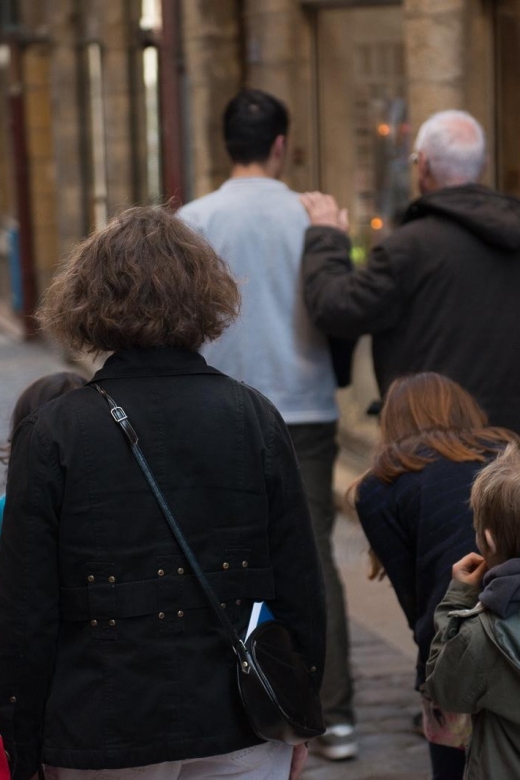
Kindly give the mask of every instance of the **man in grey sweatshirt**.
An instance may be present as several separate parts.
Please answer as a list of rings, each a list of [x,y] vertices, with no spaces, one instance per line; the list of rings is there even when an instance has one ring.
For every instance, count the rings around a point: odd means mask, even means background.
[[[328,342],[312,323],[304,307],[301,285],[300,261],[305,233],[309,220],[297,194],[280,181],[286,154],[286,141],[289,121],[286,106],[272,96],[259,90],[247,89],[238,94],[228,105],[224,114],[224,138],[232,163],[231,177],[217,190],[181,208],[178,215],[203,235],[227,263],[241,285],[242,305],[240,318],[215,342],[205,345],[201,351],[210,364],[258,389],[272,401],[282,414],[293,439],[307,493],[325,580],[328,613],[327,656],[322,693],[327,733],[313,743],[314,750],[330,760],[356,756],[357,748],[353,727],[352,688],[348,654],[348,634],[343,591],[333,559],[331,541],[335,513],[332,490],[333,465],[337,453],[336,434],[338,412],[335,399],[336,378]]]

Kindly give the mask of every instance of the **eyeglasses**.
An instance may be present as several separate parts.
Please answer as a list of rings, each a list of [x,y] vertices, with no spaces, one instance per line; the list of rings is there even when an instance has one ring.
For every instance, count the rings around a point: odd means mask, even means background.
[[[419,153],[417,152],[412,152],[409,156],[408,160],[410,164],[416,165],[419,161]]]

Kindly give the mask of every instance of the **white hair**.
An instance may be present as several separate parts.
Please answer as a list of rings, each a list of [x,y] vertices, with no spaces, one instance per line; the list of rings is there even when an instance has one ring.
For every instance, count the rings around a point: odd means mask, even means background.
[[[465,111],[448,110],[433,114],[420,128],[415,143],[415,150],[423,153],[427,160],[432,174],[440,187],[478,182],[484,170],[486,162],[486,140],[484,130],[477,120]]]

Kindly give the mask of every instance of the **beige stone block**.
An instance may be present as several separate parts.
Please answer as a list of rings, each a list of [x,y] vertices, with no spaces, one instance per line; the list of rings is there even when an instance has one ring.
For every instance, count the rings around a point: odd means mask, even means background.
[[[467,0],[404,0],[403,7],[405,14],[421,15],[423,14],[429,16],[439,13],[452,12],[460,12],[464,10]]]
[[[37,198],[41,196],[54,196],[56,185],[56,175],[55,162],[53,157],[47,158],[36,158],[31,161],[30,176],[30,187],[33,198]]]
[[[24,91],[24,96],[26,115],[26,124],[29,129],[45,129],[50,127],[52,123],[52,117],[50,95],[46,88],[30,88]]]
[[[275,62],[288,63],[293,62],[295,45],[294,36],[294,31],[289,23],[289,19],[285,17],[276,25],[272,28],[268,25],[256,27],[253,23],[246,56],[249,66]]]
[[[251,13],[256,12],[260,14],[274,14],[278,12],[297,13],[301,13],[298,9],[295,0],[246,0],[245,7],[247,13]]]
[[[50,48],[46,45],[35,45],[27,49],[23,58],[23,76],[25,84],[34,87],[44,86],[48,84],[50,69],[50,61],[49,56]]]
[[[45,270],[52,270],[56,267],[59,257],[59,252],[57,240],[56,227],[55,223],[48,226],[36,229],[33,232],[34,237],[35,259],[35,264],[38,269]]]
[[[53,140],[50,126],[31,130],[27,134],[27,145],[28,153],[30,158],[46,158],[50,157],[53,151]]]
[[[409,98],[411,118],[411,123],[414,130],[414,137],[420,125],[435,112],[450,109],[461,109],[465,108],[463,85],[450,83],[436,84],[429,81],[418,81],[409,84]]]
[[[41,2],[34,2],[34,0],[20,0],[19,5],[20,16],[23,23],[28,29],[38,29],[42,32],[45,32],[47,28],[47,20],[46,15],[47,7],[47,3]]]
[[[462,18],[445,15],[437,17],[414,19],[409,20],[406,27],[406,39],[408,74],[411,82],[417,79],[425,79],[432,82],[440,82],[457,80],[463,77],[463,67],[464,61],[463,54],[464,46]]]
[[[104,94],[105,130],[107,137],[128,137],[130,130],[129,124],[130,102],[130,94],[126,91],[113,91],[107,90]]]
[[[56,218],[56,206],[54,198],[45,197],[34,197],[32,203],[32,217],[34,226],[38,229],[42,228],[43,229],[55,224]]]
[[[63,98],[63,91],[70,92],[74,92],[77,87],[77,52],[72,48],[60,46],[53,50],[50,72],[50,76],[55,94],[59,98]],[[63,100],[58,100],[58,102],[66,102]]]
[[[218,37],[223,34],[227,34],[231,31],[237,32],[237,13],[236,0],[221,0],[217,3],[212,0],[184,0],[182,17],[184,31],[187,38],[203,36],[212,34]]]
[[[270,92],[285,102],[289,102],[291,96],[292,84],[291,75],[287,68],[280,64],[264,63],[257,65],[250,66],[248,74],[248,85],[260,89]]]

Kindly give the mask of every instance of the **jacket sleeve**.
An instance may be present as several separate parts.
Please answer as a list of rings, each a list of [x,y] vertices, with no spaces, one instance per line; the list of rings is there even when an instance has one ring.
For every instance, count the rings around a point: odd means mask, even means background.
[[[446,711],[473,714],[479,711],[479,702],[486,690],[487,675],[484,665],[484,655],[482,651],[483,628],[477,615],[465,618],[449,615],[453,610],[468,609],[474,607],[478,599],[478,589],[453,580],[444,599],[437,608],[435,615],[436,634],[432,643],[426,669],[426,677],[425,688],[430,698]]]
[[[398,519],[398,515],[406,514],[414,518],[416,523],[420,513],[419,507],[420,495],[415,485],[411,486],[402,497],[402,506],[399,510],[389,496],[389,488],[373,476],[365,479],[359,487],[356,502],[356,508],[362,528],[372,549],[385,569],[408,623],[413,631],[417,617],[416,572],[416,560],[415,546],[406,529]]]
[[[276,597],[272,605],[273,614],[290,628],[297,649],[304,657],[309,669],[315,669],[317,685],[321,684],[325,655],[325,641],[326,619],[323,581],[306,497],[290,435],[284,422],[273,406],[273,424],[266,468],[269,502],[269,532],[270,554],[275,579]]]
[[[6,506],[0,546],[0,733],[10,757],[13,780],[29,780],[37,771],[40,763],[42,722],[46,696],[54,664],[59,620],[59,596],[57,550],[58,506],[61,490],[61,474],[50,448],[45,445],[32,418],[22,424],[15,435],[9,463]]]
[[[341,230],[331,227],[314,226],[307,229],[303,253],[303,281],[305,302],[311,317],[316,326],[330,335],[342,338],[356,338],[366,333],[377,333],[393,327],[400,320],[401,308],[401,293],[396,272],[385,249],[380,246],[371,251],[367,267],[354,270],[349,254],[351,245],[348,236]]]

